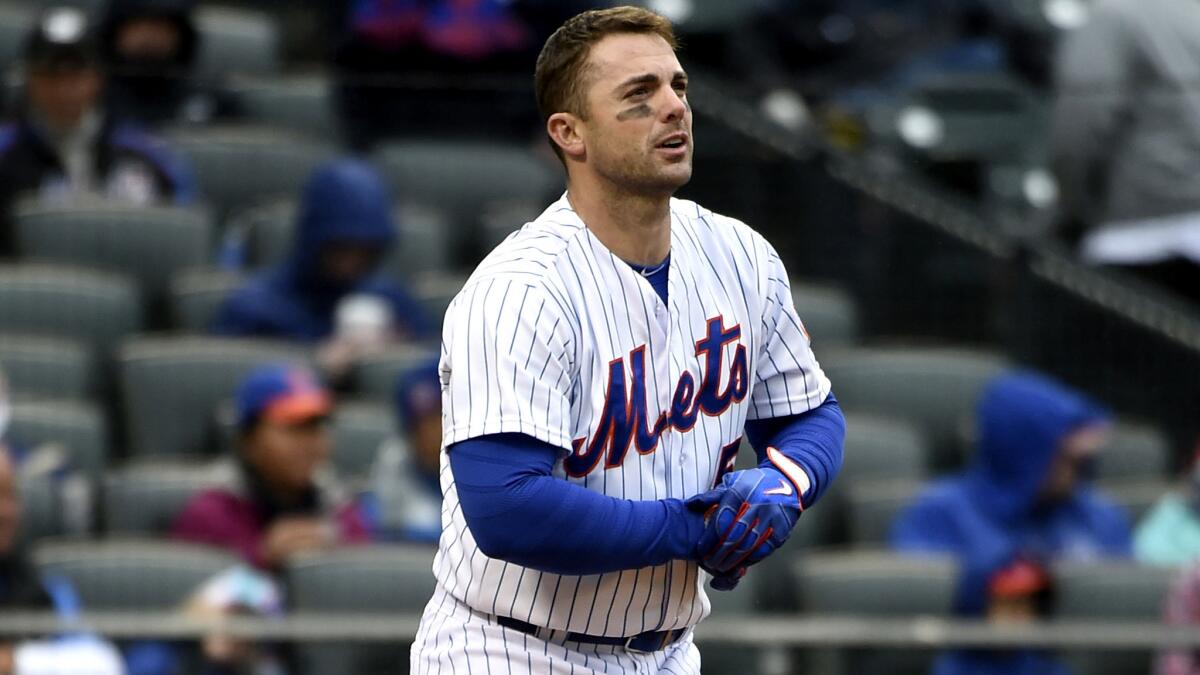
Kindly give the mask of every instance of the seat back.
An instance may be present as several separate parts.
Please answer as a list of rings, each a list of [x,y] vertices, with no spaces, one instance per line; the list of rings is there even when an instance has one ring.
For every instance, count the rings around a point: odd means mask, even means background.
[[[153,301],[165,298],[170,278],[179,270],[204,265],[210,258],[214,236],[214,224],[209,214],[201,209],[158,206],[136,206],[124,204],[86,201],[74,204],[53,205],[23,203],[14,215],[19,251],[28,259],[70,264],[127,274],[135,278],[147,299]]]
[[[234,555],[208,547],[180,543],[133,539],[111,541],[48,541],[37,545],[33,555],[39,573],[62,575],[72,582],[85,608],[92,610],[170,610],[176,608],[207,579],[240,562]]]
[[[65,399],[83,400],[91,393],[95,381],[93,361],[90,350],[80,344],[77,340],[0,334],[0,368],[7,382],[10,396],[16,400]]]
[[[822,358],[823,368],[834,384],[835,391],[844,410],[855,412],[865,412],[901,418],[918,426],[934,447],[934,470],[951,469],[961,465],[966,454],[961,442],[963,426],[973,422],[978,398],[988,382],[1007,368],[1007,361],[995,353],[958,349],[926,348],[861,348],[834,352]]]
[[[183,271],[172,279],[170,307],[173,327],[186,333],[199,334],[207,333],[225,300],[246,282],[246,275],[210,267]]]
[[[207,463],[153,460],[145,460],[130,464],[109,472],[105,478],[104,501],[104,513],[107,532],[114,534],[144,536],[163,536],[168,533],[175,520],[191,498],[206,489],[228,486],[233,482],[233,473],[229,464],[224,462]]]
[[[217,410],[221,401],[232,398],[240,380],[258,365],[276,362],[306,363],[307,355],[291,343],[198,337],[138,338],[125,343],[120,350],[120,382],[131,452],[135,456],[178,456],[210,454],[220,446],[217,431]]]

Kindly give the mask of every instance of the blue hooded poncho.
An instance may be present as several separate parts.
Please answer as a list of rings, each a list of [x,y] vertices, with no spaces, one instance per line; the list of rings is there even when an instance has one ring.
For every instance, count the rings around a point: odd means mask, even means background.
[[[1070,496],[1052,505],[1039,500],[1039,493],[1064,438],[1080,428],[1107,422],[1106,412],[1084,397],[1038,374],[1018,372],[1000,376],[989,384],[978,406],[978,448],[973,463],[964,473],[936,482],[925,490],[899,516],[891,529],[891,547],[902,552],[952,554],[961,560],[961,572],[955,599],[956,612],[968,616],[983,616],[988,606],[988,583],[992,575],[1020,556],[1045,562],[1060,558],[1127,557],[1132,551],[1127,514],[1081,479]],[[1026,674],[1062,672],[1052,660],[1036,652],[955,652],[939,660],[937,675],[983,672]]]
[[[336,307],[344,297],[351,294],[373,295],[383,298],[391,309],[396,330],[405,338],[418,340],[430,337],[433,327],[423,309],[397,282],[373,273],[349,285],[327,278],[321,272],[321,255],[327,246],[346,243],[365,244],[384,252],[393,245],[395,236],[389,199],[382,180],[371,166],[358,160],[336,160],[319,168],[310,179],[304,191],[292,252],[283,262],[259,275],[231,296],[221,308],[211,330],[218,335],[273,337],[305,342],[321,341],[333,334]]]

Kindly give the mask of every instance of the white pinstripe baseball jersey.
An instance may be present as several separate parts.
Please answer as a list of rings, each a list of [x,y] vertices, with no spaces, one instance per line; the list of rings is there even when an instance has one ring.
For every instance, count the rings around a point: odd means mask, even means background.
[[[793,307],[785,268],[771,245],[746,225],[685,200],[672,199],[668,302],[664,303],[640,273],[616,257],[585,227],[564,196],[535,220],[507,238],[478,267],[447,311],[442,335],[443,447],[481,435],[520,432],[563,449],[553,475],[590,490],[627,499],[687,498],[711,488],[720,475],[731,468],[746,420],[797,414],[819,406],[831,392]],[[487,557],[477,547],[460,508],[448,459],[443,451],[441,481],[444,497],[441,540],[434,568],[441,589],[477,612],[515,618],[547,628],[616,637],[694,625],[710,611],[698,565],[685,561],[598,575],[572,576],[541,572]]]

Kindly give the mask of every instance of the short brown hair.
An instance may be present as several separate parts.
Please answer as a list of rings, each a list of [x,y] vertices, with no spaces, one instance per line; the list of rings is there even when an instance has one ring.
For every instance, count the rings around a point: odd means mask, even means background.
[[[588,55],[592,46],[608,35],[623,33],[651,34],[661,36],[674,50],[679,48],[670,22],[665,17],[641,7],[622,6],[607,9],[586,11],[569,19],[548,38],[537,59],[534,79],[536,100],[543,122],[556,112],[567,112],[586,118],[586,107],[583,94],[583,83]]]

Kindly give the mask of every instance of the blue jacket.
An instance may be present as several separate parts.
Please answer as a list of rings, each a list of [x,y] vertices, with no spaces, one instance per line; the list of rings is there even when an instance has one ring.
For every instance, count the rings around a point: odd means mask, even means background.
[[[1013,652],[969,651],[962,650],[942,654],[935,662],[931,675],[1070,675],[1071,670],[1055,659],[1042,653],[1028,650]]]
[[[340,283],[321,275],[321,254],[328,246],[341,243],[358,243],[376,247],[383,254],[394,244],[395,234],[390,212],[391,206],[382,180],[370,165],[354,160],[335,160],[318,169],[305,188],[292,251],[283,262],[257,276],[226,300],[215,320],[211,330],[216,334],[234,336],[273,337],[305,342],[318,342],[334,333],[335,312],[339,302],[349,294],[366,294],[383,298],[391,308],[395,326],[404,338],[420,340],[430,337],[434,328],[424,310],[399,283],[373,272],[351,284]]]
[[[964,473],[936,482],[921,493],[899,516],[892,528],[891,545],[901,552],[952,554],[961,561],[960,574],[955,600],[955,611],[966,616],[984,616],[988,605],[988,585],[992,576],[1019,556],[1047,562],[1056,558],[1125,557],[1131,554],[1130,529],[1126,513],[1081,480],[1071,495],[1055,505],[1040,502],[1039,492],[1063,439],[1077,429],[1106,420],[1106,413],[1089,400],[1037,374],[1018,372],[997,377],[982,395],[978,410],[978,445],[975,460]],[[941,656],[934,671],[936,675],[1003,673],[1007,675],[1048,675],[1068,672],[1052,658],[1040,652],[1025,650],[1016,652],[954,651]]]
[[[1056,558],[1127,557],[1132,553],[1130,529],[1126,513],[1082,480],[1067,499],[1052,505],[1038,503],[1038,494],[1061,442],[1071,431],[1106,420],[1106,413],[1090,401],[1041,376],[1028,373],[1014,373],[995,378],[981,398],[978,411],[978,447],[974,462],[964,473],[936,482],[921,493],[899,516],[891,532],[891,546],[900,551],[956,554],[964,563],[964,573],[956,600],[959,613],[981,616],[986,607],[987,579],[1019,554],[1045,561]]]

